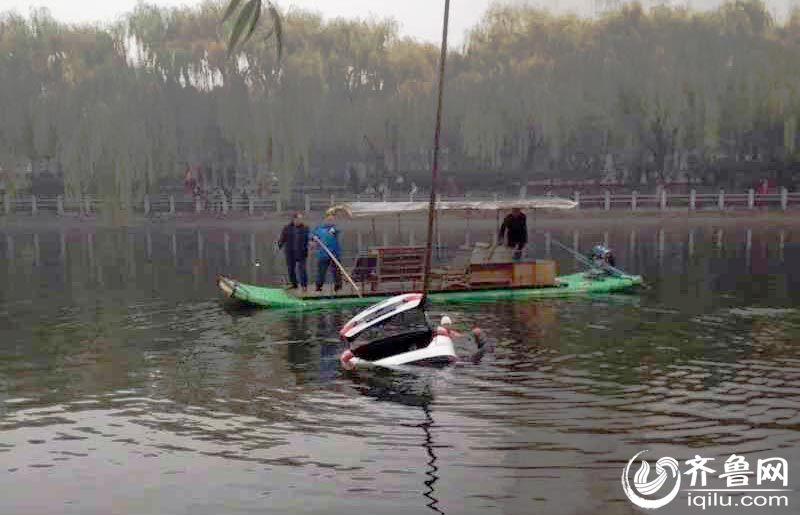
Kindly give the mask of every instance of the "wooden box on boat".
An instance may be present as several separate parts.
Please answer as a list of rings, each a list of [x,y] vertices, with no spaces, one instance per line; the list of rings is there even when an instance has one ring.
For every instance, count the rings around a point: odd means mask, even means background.
[[[490,286],[523,287],[542,286],[555,286],[555,262],[550,260],[534,260],[536,261],[498,263],[494,262],[484,263],[470,263],[470,287]]]
[[[537,260],[532,263],[533,278],[531,282],[521,284],[529,284],[535,286],[554,286],[556,283],[556,263],[552,260]]]
[[[494,247],[483,249],[480,244],[475,244],[479,252],[472,252],[467,262],[460,265],[455,263],[432,271],[434,288],[441,290],[508,287],[543,287],[556,285],[556,263],[551,260],[513,261],[511,250],[504,247]],[[421,246],[384,246],[370,248],[365,256],[358,259],[352,274],[365,290],[376,291],[388,288],[395,289],[400,288],[399,283],[405,283],[401,289],[415,289],[421,284],[425,248]]]
[[[488,263],[474,263],[470,264],[469,284],[473,287],[486,286],[506,286],[510,287],[513,283],[513,263],[496,263],[490,262]]]
[[[536,278],[536,263],[515,263],[512,267],[512,285],[516,287],[534,285]]]
[[[411,281],[415,287],[417,282],[422,283],[426,246],[382,246],[369,248],[369,254],[377,257],[376,268],[377,284],[396,281]]]

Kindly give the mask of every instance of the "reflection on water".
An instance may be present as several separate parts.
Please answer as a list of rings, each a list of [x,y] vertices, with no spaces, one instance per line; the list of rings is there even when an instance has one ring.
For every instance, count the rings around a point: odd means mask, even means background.
[[[432,383],[435,372],[421,371],[412,374],[392,371],[372,370],[368,371],[347,371],[347,377],[357,388],[361,394],[375,399],[379,401],[392,402],[411,407],[420,407],[424,416],[423,421],[413,426],[420,429],[422,438],[421,445],[427,456],[424,485],[421,491],[426,501],[426,507],[438,513],[444,513],[439,507],[439,501],[436,495],[436,483],[439,479],[437,462],[436,445],[433,431],[435,422],[432,413],[433,390]]]
[[[284,264],[271,250],[279,225],[258,230],[146,228],[134,230],[55,230],[33,233],[5,230],[0,238],[0,363],[0,474],[2,513],[273,513],[366,511],[376,514],[418,511],[444,513],[635,513],[618,486],[623,464],[640,449],[685,460],[699,452],[722,461],[730,454],[781,455],[791,463],[800,463],[800,302],[796,227],[674,225],[540,231],[531,234],[531,255],[553,257],[564,274],[580,266],[557,242],[585,253],[595,243],[608,242],[623,269],[644,274],[653,288],[641,294],[524,302],[434,306],[433,317],[445,310],[463,328],[480,324],[495,345],[495,352],[476,364],[468,361],[450,369],[413,374],[341,371],[337,357],[343,347],[335,335],[354,309],[299,312],[253,310],[223,302],[213,282],[217,273],[226,273],[262,284],[282,279]],[[390,222],[373,230],[370,225],[344,225],[344,248],[418,241],[425,225]],[[494,223],[471,219],[470,225],[441,227],[441,256],[450,259],[464,242],[493,241]],[[456,341],[461,356],[474,352],[472,341]],[[678,505],[661,512],[684,513]]]

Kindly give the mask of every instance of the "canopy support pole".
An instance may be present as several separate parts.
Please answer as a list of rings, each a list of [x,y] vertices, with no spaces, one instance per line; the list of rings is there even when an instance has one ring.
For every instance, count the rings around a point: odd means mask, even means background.
[[[495,213],[496,217],[496,223],[493,241],[495,241],[497,245],[498,244],[502,244],[503,243],[499,241],[499,233],[501,225],[500,220],[500,211],[496,209]]]
[[[428,219],[427,244],[423,276],[423,294],[421,305],[425,304],[430,283],[430,275],[432,255],[432,247],[433,229],[437,196],[440,139],[444,81],[445,65],[446,61],[450,0],[445,0],[442,37],[440,58],[436,123],[435,127],[430,199]]]

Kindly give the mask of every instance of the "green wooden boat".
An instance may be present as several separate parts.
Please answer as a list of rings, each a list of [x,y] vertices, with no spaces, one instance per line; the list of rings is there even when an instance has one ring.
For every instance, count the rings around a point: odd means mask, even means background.
[[[450,262],[445,267],[430,271],[429,301],[434,303],[483,302],[495,300],[558,297],[580,294],[605,294],[630,291],[643,285],[642,277],[614,269],[607,273],[596,268],[584,273],[557,276],[555,262],[551,260],[514,261],[511,249],[496,244],[476,243],[468,261],[461,263]],[[285,309],[310,309],[335,306],[367,305],[395,295],[422,291],[426,246],[383,246],[370,248],[368,252],[358,257],[350,275],[341,268],[350,283],[338,291],[324,290],[320,292],[245,284],[229,277],[219,276],[216,282],[227,297],[255,306]],[[515,209],[571,209],[577,205],[574,201],[553,197],[541,197],[506,201],[437,201],[435,210],[441,212],[500,212]],[[358,202],[330,207],[328,213],[357,218],[390,215],[411,215],[427,212],[429,205],[423,202]],[[589,266],[588,260],[576,255]]]
[[[555,278],[557,283],[553,286],[498,288],[485,288],[464,290],[432,291],[428,297],[430,303],[470,303],[512,299],[528,299],[561,297],[573,295],[622,293],[634,291],[643,285],[642,277],[637,275],[625,275],[617,276],[586,273],[576,273]],[[282,309],[299,309],[303,310],[342,306],[368,305],[402,292],[395,291],[365,292],[360,298],[354,291],[344,290],[338,292],[308,293],[304,294],[295,290],[246,284],[220,275],[217,286],[230,298],[248,304],[267,308]]]

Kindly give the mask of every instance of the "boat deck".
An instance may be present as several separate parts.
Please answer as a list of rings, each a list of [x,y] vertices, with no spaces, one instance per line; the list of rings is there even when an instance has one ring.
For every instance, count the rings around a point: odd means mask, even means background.
[[[423,290],[423,248],[404,248],[377,248],[378,258],[360,258],[352,274],[358,289],[342,277],[342,288],[335,292],[331,283],[325,284],[321,292],[317,292],[313,284],[307,289],[286,289],[287,294],[298,299],[334,298],[359,296],[359,290],[362,296],[384,296]],[[434,292],[467,291],[493,289],[538,288],[556,287],[555,262],[548,260],[513,261],[473,263],[467,265],[436,268],[431,270],[429,290]],[[413,259],[408,256],[412,254],[417,256]]]
[[[344,283],[340,290],[334,292],[332,284],[325,284],[321,292],[317,292],[312,284],[306,291],[300,288],[285,290],[287,294],[298,299],[338,298],[357,297],[358,293],[351,285]],[[362,289],[360,284],[361,296],[389,296],[418,291],[422,292],[422,283],[418,281],[397,281],[377,284],[374,288],[367,285]],[[441,280],[433,280],[430,286],[430,292],[491,290],[500,288],[509,289],[515,289],[515,287],[503,284],[487,284],[470,286],[457,284],[443,285]],[[558,288],[559,284],[542,286],[518,286],[525,289],[538,288]]]

